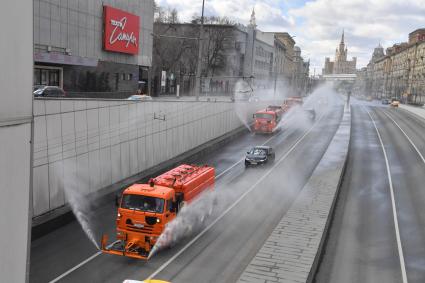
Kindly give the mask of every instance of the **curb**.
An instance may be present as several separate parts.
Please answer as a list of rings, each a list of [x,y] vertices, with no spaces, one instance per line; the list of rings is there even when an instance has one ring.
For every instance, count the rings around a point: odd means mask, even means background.
[[[151,175],[158,175],[172,168],[181,163],[192,163],[195,159],[210,153],[223,145],[240,136],[248,131],[244,125],[234,130],[175,157],[145,170],[135,175],[129,177],[119,182],[101,189],[98,191],[87,196],[89,198],[98,206],[110,202],[114,201],[116,194],[133,183],[138,182],[143,182],[148,180]],[[66,205],[36,217],[32,219],[31,241],[38,239],[54,230],[59,228],[75,220],[75,217],[70,207],[66,203]]]
[[[334,219],[335,215],[335,207],[337,202],[339,198],[341,185],[345,175],[349,157],[349,149],[351,145],[351,128],[352,124],[351,119],[351,106],[347,107],[347,109],[350,114],[350,136],[348,144],[347,151],[343,166],[339,180],[337,185],[337,189],[329,212],[329,216],[327,219],[318,250],[315,257],[313,264],[306,282],[311,283],[315,282],[315,278],[319,269],[320,264],[323,258],[325,250],[329,237],[330,228]]]
[[[399,108],[403,110],[425,122],[425,108],[423,107],[413,106],[400,104]],[[421,112],[423,113],[420,113]]]

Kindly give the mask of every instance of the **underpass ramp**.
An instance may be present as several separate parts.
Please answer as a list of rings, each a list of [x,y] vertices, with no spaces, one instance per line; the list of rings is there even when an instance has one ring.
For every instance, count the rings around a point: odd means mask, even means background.
[[[340,125],[327,150],[310,178],[290,208],[240,276],[238,282],[262,283],[275,282],[312,282],[317,269],[333,210],[337,196],[339,186],[343,175],[348,153],[351,125],[351,116],[347,107]]]

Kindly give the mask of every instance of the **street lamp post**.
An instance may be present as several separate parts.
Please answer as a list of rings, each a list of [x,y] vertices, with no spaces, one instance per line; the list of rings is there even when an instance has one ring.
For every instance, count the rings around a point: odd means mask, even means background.
[[[197,69],[195,81],[195,87],[196,101],[199,101],[199,97],[201,81],[202,54],[203,44],[203,34],[204,14],[204,8],[205,0],[203,0],[202,3],[202,9],[201,20],[199,36],[198,41],[198,52]]]

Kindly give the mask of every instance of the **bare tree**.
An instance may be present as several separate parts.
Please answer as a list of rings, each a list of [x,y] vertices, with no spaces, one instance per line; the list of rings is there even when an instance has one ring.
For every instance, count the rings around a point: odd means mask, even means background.
[[[178,15],[178,11],[175,8],[171,9],[170,7],[166,8],[159,6],[155,1],[154,3],[154,21],[157,23],[170,23],[174,24],[179,23]]]
[[[210,17],[204,17],[204,24],[219,25],[236,25],[236,22],[235,22],[230,19],[226,17],[212,16],[208,16]],[[201,18],[197,15],[193,15],[192,18],[191,23],[196,24],[200,24],[201,22]]]
[[[198,29],[190,25],[185,25],[162,23],[154,23],[154,33],[155,35],[153,45],[153,67],[154,76],[160,77],[161,71],[166,71],[168,74],[173,73],[179,84],[184,76],[189,80],[190,74],[194,75],[196,68],[196,59],[197,41],[192,39],[197,37]]]
[[[179,23],[178,17],[178,13],[176,9],[174,7],[172,10],[168,10],[168,23],[170,23],[174,24]]]
[[[227,45],[231,45],[234,38],[233,29],[232,29],[236,24],[235,22],[226,17],[211,16],[209,17],[204,17],[205,31],[204,37],[205,43],[204,41],[202,68],[203,76],[214,76],[222,70],[226,69],[227,65],[226,51]],[[194,24],[201,24],[201,17],[194,15],[191,22]]]
[[[214,24],[215,25],[207,25],[205,28],[205,36],[204,53],[205,62],[203,62],[203,71],[205,76],[212,76],[216,75],[221,71],[226,69],[227,65],[226,49],[231,45],[234,37],[233,32],[231,26]]]

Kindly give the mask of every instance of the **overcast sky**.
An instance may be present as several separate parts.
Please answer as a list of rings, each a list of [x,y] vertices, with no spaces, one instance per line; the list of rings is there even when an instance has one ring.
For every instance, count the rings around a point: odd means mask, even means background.
[[[310,68],[312,75],[316,67],[316,74],[321,73],[325,57],[330,57],[333,61],[336,47],[339,43],[342,31],[345,30],[345,41],[348,48],[348,59],[354,56],[358,58],[357,68],[365,67],[370,58],[374,48],[380,43],[385,48],[395,43],[407,41],[408,33],[418,28],[425,28],[425,0],[322,0],[312,1],[266,0],[262,1],[248,0],[206,0],[206,15],[226,16],[243,24],[248,24],[253,7],[255,7],[256,17],[258,28],[263,31],[285,31],[295,36],[296,44],[301,47],[303,57],[312,61]],[[160,6],[178,9],[180,21],[189,21],[195,13],[200,15],[202,0],[157,0]]]

